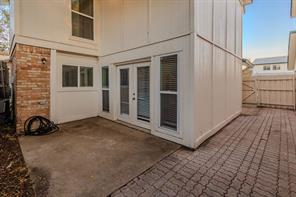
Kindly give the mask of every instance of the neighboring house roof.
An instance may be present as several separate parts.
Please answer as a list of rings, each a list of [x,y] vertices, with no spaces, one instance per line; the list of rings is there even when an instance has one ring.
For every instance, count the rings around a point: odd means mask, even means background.
[[[289,51],[288,64],[288,68],[289,70],[293,70],[295,69],[296,57],[296,31],[292,31],[294,32],[290,32],[289,45]]]
[[[280,56],[278,57],[274,57],[262,58],[258,58],[253,61],[253,64],[256,65],[270,64],[274,64],[287,63],[288,61],[288,57],[286,56]]]
[[[291,17],[296,17],[296,0],[291,0]]]

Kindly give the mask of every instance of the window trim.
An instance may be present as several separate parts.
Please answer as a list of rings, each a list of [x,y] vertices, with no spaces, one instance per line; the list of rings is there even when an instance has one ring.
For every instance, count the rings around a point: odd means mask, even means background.
[[[182,139],[182,133],[180,130],[181,126],[180,125],[180,79],[180,67],[181,59],[182,57],[181,52],[175,52],[171,53],[167,53],[163,55],[158,56],[157,59],[158,68],[157,73],[157,94],[156,92],[157,98],[157,118],[157,128],[156,130],[161,133],[174,137],[181,139]],[[161,91],[160,88],[161,88],[160,83],[161,82],[160,75],[161,58],[163,57],[174,56],[172,55],[177,55],[177,91]],[[177,125],[176,129],[171,129],[167,127],[161,126],[161,94],[172,94],[177,95]]]
[[[79,79],[78,83],[79,81],[79,86],[77,87],[82,88],[93,88],[94,86],[94,67],[88,66],[78,66],[79,72],[78,71],[79,75]],[[92,69],[92,76],[93,74],[92,79],[92,85],[90,86],[81,86],[81,68],[85,68]]]
[[[271,70],[271,66],[269,65],[264,65],[263,67],[263,71],[270,71]],[[266,69],[265,70],[265,68],[266,68]],[[270,69],[267,69],[268,68]]]
[[[95,87],[95,68],[94,66],[86,65],[78,65],[68,64],[64,63],[66,64],[61,64],[61,71],[60,69],[61,76],[60,91],[74,91],[89,90],[93,90]],[[63,87],[63,66],[70,66],[77,67],[78,71],[77,74],[77,86],[73,87]],[[93,70],[93,85],[91,86],[81,86],[80,83],[80,69],[81,67],[92,68]]]
[[[69,39],[74,41],[78,41],[83,42],[90,43],[92,44],[96,42],[96,10],[96,5],[95,0],[93,0],[93,16],[87,15],[80,12],[76,11],[72,9],[72,0],[70,0],[70,5],[69,10],[70,8],[70,16],[69,14],[70,20],[70,35]],[[93,39],[81,38],[83,37],[75,36],[73,35],[72,20],[72,12],[73,12],[82,16],[89,18],[93,20]]]
[[[110,70],[109,66],[102,66],[101,69],[101,78],[100,82],[101,80],[101,85],[102,89],[101,93],[102,101],[101,99],[102,108],[102,112],[106,113],[110,113]],[[103,108],[103,91],[108,91],[109,95],[109,111],[105,111]],[[103,72],[102,72],[104,68],[107,68],[108,70],[108,88],[104,87],[103,86],[103,77],[102,79]]]
[[[61,84],[62,88],[66,89],[73,88],[78,88],[80,84],[79,83],[80,81],[79,76],[80,72],[80,68],[74,65],[64,64],[62,64],[61,73],[62,77]],[[77,79],[77,85],[75,86],[65,86],[63,85],[64,77],[63,79],[64,75],[64,71],[63,73],[64,66],[72,67],[76,67],[77,69],[77,76],[78,74]]]
[[[277,71],[281,70],[281,66],[277,64],[274,64],[272,68],[272,70]]]

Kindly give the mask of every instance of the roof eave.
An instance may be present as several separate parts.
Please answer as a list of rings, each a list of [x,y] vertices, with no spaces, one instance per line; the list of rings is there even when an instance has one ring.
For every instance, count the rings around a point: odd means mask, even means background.
[[[256,63],[254,64],[255,66],[260,65],[265,65],[278,64],[287,64],[287,62],[272,62],[270,63]]]

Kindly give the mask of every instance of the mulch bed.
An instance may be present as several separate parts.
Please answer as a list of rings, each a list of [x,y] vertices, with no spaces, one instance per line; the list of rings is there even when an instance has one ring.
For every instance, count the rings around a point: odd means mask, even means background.
[[[0,123],[0,197],[5,196],[28,197],[35,196],[35,195],[30,178],[20,147],[18,139],[13,129],[7,126],[5,126]]]

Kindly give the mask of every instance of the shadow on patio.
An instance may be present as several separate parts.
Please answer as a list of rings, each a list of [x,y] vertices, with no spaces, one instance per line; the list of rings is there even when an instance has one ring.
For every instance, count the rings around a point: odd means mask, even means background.
[[[153,136],[102,118],[93,118],[61,125],[61,131],[47,136],[29,137],[21,137],[20,142],[23,154],[26,162],[31,172],[31,176],[35,184],[35,190],[38,196],[106,196],[135,177],[143,172],[166,156],[178,149],[180,146]]]

